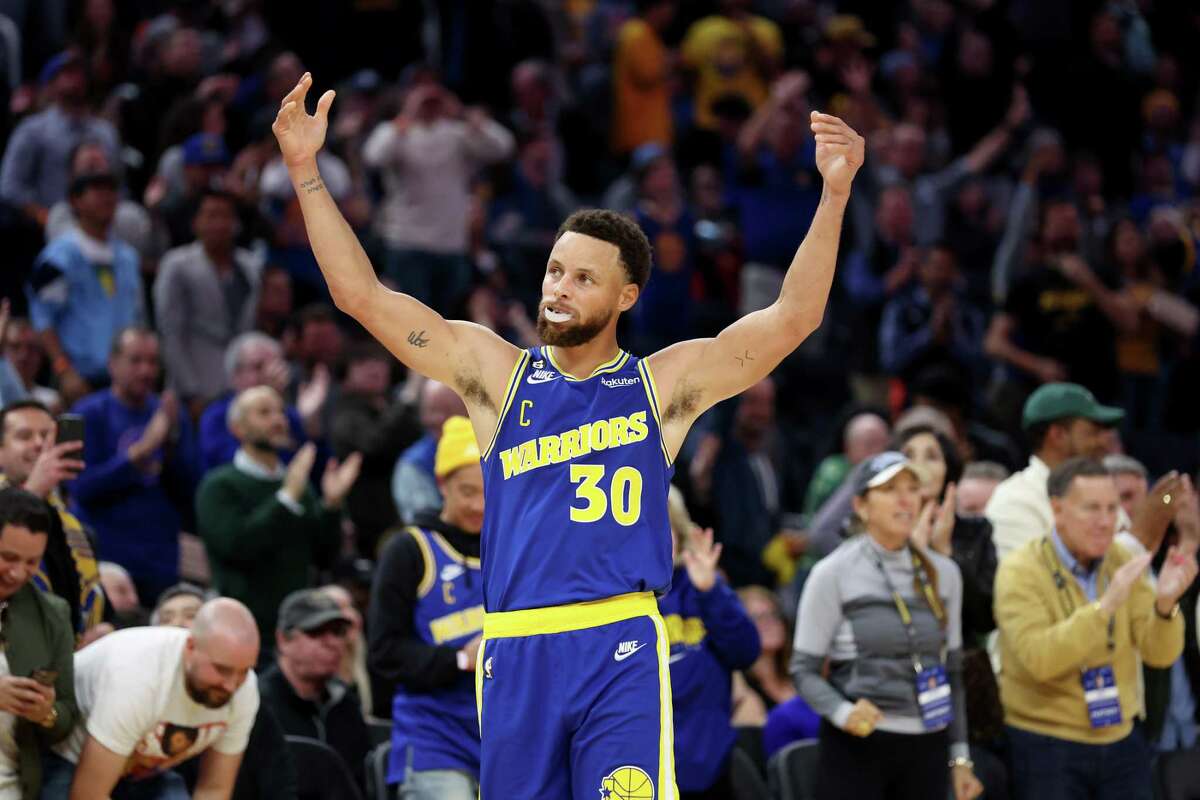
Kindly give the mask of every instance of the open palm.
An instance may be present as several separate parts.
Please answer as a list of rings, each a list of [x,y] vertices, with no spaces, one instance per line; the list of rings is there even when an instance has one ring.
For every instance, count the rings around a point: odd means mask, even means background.
[[[305,98],[312,84],[312,75],[306,72],[294,88],[283,99],[272,129],[278,141],[284,162],[289,166],[303,163],[314,158],[324,144],[327,128],[329,110],[336,93],[331,90],[325,92],[318,101],[315,115],[308,115],[305,106]]]
[[[823,178],[827,189],[839,193],[849,192],[852,180],[865,159],[865,140],[839,117],[812,111],[810,125],[816,141],[816,165]]]

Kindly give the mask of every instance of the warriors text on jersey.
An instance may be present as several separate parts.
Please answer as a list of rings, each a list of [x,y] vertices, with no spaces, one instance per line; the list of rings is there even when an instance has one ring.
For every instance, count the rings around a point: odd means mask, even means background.
[[[605,598],[632,592],[667,591],[672,571],[671,544],[666,498],[672,470],[660,429],[659,400],[647,363],[623,351],[582,380],[568,376],[556,365],[549,346],[522,352],[503,398],[495,440],[484,454],[485,514],[481,545],[486,607],[489,612],[545,607]]]

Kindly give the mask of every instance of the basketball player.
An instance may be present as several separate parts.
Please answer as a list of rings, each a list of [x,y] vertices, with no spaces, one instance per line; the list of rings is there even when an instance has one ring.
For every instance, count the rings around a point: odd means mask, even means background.
[[[650,800],[675,798],[667,638],[654,596],[667,590],[672,570],[667,495],[673,460],[690,426],[704,410],[760,381],[820,324],[831,285],[842,221],[853,177],[865,158],[863,139],[838,118],[814,112],[811,122],[824,189],[816,214],[774,304],[737,321],[715,338],[680,343],[642,360],[619,349],[615,334],[618,316],[633,307],[649,276],[652,254],[644,234],[632,221],[609,211],[577,211],[563,225],[548,259],[536,325],[547,346],[520,350],[478,324],[447,320],[416,300],[385,288],[323,183],[316,165],[335,93],[326,91],[310,116],[303,105],[313,79],[307,73],[284,99],[273,127],[302,208],[310,241],[336,305],[357,319],[411,369],[453,387],[463,398],[481,450],[485,487],[485,515],[481,546],[486,615],[476,677],[482,743],[480,787],[483,800],[520,797]],[[469,150],[472,121],[440,144]],[[418,120],[401,119],[401,137],[425,135]],[[395,157],[404,159],[403,139]]]

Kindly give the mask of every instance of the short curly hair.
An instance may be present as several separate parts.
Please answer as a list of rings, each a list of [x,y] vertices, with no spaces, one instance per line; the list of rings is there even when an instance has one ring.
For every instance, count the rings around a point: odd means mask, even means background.
[[[600,209],[585,209],[574,212],[562,223],[555,237],[555,242],[567,232],[575,232],[611,243],[618,248],[621,262],[626,272],[629,282],[637,284],[639,291],[644,289],[651,272],[651,246],[645,234],[637,223],[630,217],[610,210]]]

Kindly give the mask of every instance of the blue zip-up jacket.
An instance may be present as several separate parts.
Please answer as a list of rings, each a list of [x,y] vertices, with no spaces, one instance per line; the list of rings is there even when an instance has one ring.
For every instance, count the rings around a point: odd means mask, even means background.
[[[761,647],[757,629],[734,592],[719,577],[712,590],[701,592],[691,583],[685,568],[675,568],[669,593],[658,600],[670,641],[670,668],[674,711],[676,780],[681,791],[701,791],[709,788],[723,771],[736,737],[731,721],[732,672],[747,668],[757,660]]]

